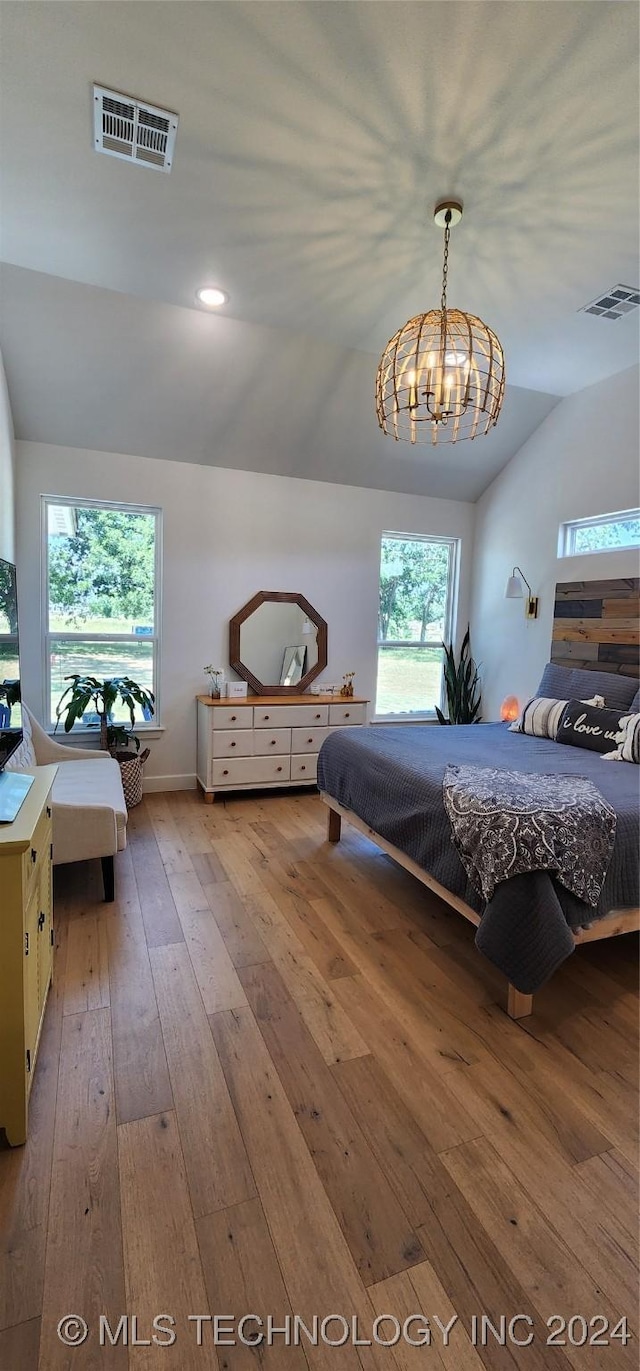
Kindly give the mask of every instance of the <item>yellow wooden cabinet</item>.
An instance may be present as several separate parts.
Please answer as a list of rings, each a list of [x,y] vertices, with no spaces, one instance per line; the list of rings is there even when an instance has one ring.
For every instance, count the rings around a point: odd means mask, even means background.
[[[24,1144],[27,1134],[28,1104],[48,990],[52,975],[53,950],[51,789],[57,768],[53,765],[33,768],[34,782],[13,823],[0,826],[0,1124],[10,1145]]]

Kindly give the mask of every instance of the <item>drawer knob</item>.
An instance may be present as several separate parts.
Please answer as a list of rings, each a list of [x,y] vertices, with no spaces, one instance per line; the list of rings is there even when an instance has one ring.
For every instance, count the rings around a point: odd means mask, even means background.
[[[37,859],[37,852],[35,848],[31,848],[31,860],[33,864],[35,864]]]
[[[307,739],[308,744],[312,744],[313,742],[312,736]]]
[[[45,914],[41,911],[38,918],[38,929],[41,931],[44,926],[45,920]]]
[[[231,715],[231,722],[235,722],[237,720],[237,716],[233,715],[232,717]]]
[[[228,775],[229,773],[227,769],[223,770],[223,775]]]
[[[281,767],[283,766],[278,766],[277,768],[277,772],[281,772],[283,768]]]
[[[263,721],[269,721],[270,717],[269,715],[265,715],[264,717],[263,715]]]
[[[305,771],[306,770],[306,766],[304,765],[302,765],[300,769],[301,771]]]
[[[230,747],[232,747],[232,748],[236,746],[236,741],[231,741],[230,743]]]
[[[276,745],[276,741],[277,740],[273,739],[269,741],[271,746],[275,746]]]
[[[346,718],[350,717],[350,712],[348,711],[346,711],[344,717]]]
[[[48,818],[51,818],[52,814],[52,810],[50,806],[46,806],[46,814]]]
[[[320,720],[321,716],[320,714],[316,714],[315,718],[317,719],[315,720]]]

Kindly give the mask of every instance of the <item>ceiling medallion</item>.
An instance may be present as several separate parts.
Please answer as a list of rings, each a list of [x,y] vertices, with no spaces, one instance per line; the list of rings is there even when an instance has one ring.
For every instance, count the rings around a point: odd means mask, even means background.
[[[444,228],[444,250],[441,307],[412,318],[389,341],[379,363],[376,380],[376,407],[378,422],[384,433],[413,443],[455,442],[485,434],[496,424],[502,408],[505,386],[505,370],[503,349],[495,333],[476,316],[447,307],[447,283],[450,229],[462,219],[462,204],[446,200],[435,207],[434,222]]]

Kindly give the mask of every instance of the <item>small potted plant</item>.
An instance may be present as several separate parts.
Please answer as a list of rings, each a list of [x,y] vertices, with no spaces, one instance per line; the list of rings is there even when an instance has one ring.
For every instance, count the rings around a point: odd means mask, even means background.
[[[223,669],[219,668],[215,668],[211,664],[204,666],[204,671],[209,679],[209,693],[211,698],[219,698],[221,691],[221,680],[224,674]]]
[[[149,754],[148,747],[140,754],[140,740],[134,732],[135,706],[139,706],[146,721],[154,716],[155,695],[128,677],[110,678],[101,681],[94,677],[75,674],[64,678],[71,682],[63,694],[56,708],[56,730],[64,715],[64,730],[68,733],[83,716],[92,702],[99,719],[101,749],[110,751],[120,765],[124,793],[128,808],[133,807],[142,800],[142,768]],[[129,712],[130,728],[123,724],[114,724],[112,720],[113,711],[119,699]]]

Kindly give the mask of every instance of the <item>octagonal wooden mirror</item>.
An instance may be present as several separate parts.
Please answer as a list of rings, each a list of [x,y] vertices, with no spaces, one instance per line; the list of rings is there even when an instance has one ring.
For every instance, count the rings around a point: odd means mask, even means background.
[[[327,624],[305,597],[297,592],[260,591],[229,621],[229,657],[231,668],[260,695],[278,695],[301,694],[327,665]]]

